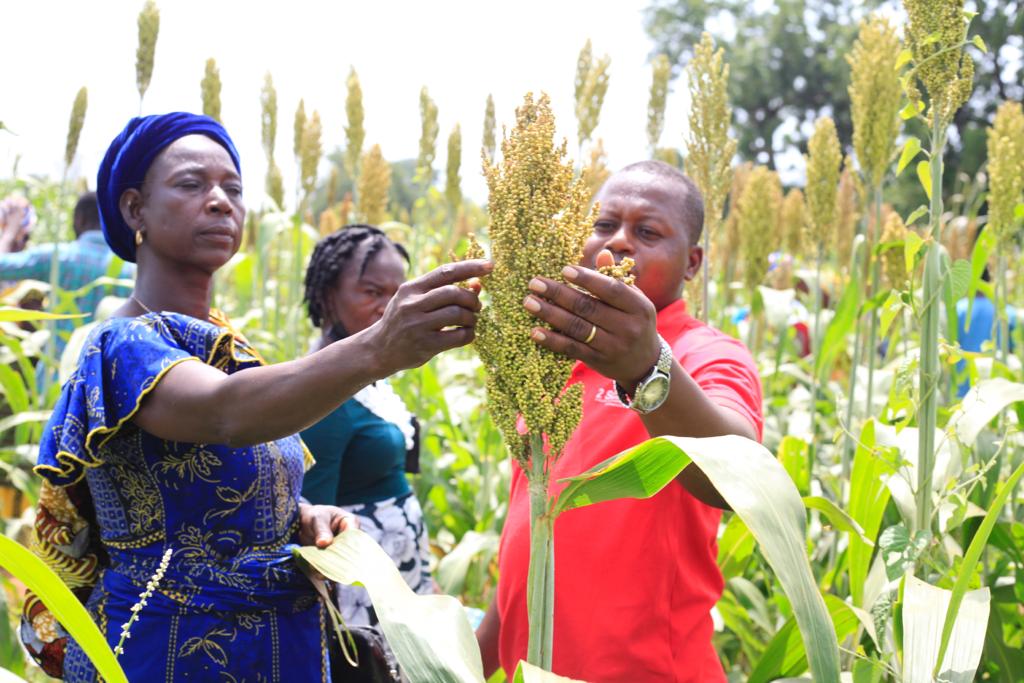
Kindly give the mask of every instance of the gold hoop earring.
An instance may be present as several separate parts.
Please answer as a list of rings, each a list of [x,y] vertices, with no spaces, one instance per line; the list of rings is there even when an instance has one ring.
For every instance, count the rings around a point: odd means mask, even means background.
[[[134,240],[136,247],[141,246],[144,241],[144,235],[142,229],[140,229],[135,232]]]

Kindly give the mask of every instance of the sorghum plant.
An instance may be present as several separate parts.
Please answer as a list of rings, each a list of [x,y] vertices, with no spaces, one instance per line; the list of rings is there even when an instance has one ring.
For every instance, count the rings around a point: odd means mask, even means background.
[[[381,223],[385,219],[386,213],[388,194],[391,182],[391,171],[390,166],[383,156],[379,145],[374,145],[363,157],[361,164],[362,169],[359,177],[357,190],[359,213],[365,222],[374,225]]]
[[[141,113],[143,98],[149,86],[154,66],[155,49],[158,36],[160,19],[159,10],[154,0],[147,0],[137,19],[138,31],[138,44],[136,56],[136,74],[137,88],[140,96],[139,107]]]
[[[362,151],[365,139],[364,114],[361,85],[357,74],[354,68],[350,68],[350,72],[346,82],[347,92],[345,106],[347,121],[345,129],[346,144],[344,154],[344,164],[347,172],[355,183],[358,178]]]
[[[206,62],[204,76],[201,82],[201,89],[203,114],[219,121],[221,117],[221,101],[220,97],[221,87],[221,82],[218,68],[214,59],[210,57]]]
[[[647,128],[647,136],[650,156],[654,158],[664,127],[666,104],[671,73],[671,68],[667,55],[659,54],[654,59],[652,65],[652,80],[648,105]]]

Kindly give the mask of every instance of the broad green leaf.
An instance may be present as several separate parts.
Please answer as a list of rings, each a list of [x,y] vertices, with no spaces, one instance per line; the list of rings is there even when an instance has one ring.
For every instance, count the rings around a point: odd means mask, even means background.
[[[691,460],[705,474],[723,498],[744,521],[758,542],[761,553],[772,569],[790,603],[802,636],[814,679],[820,683],[836,683],[839,679],[839,660],[835,629],[809,563],[806,546],[806,513],[797,489],[781,464],[759,443],[737,436],[723,436],[707,438],[660,437],[649,440],[621,454],[615,458],[637,458],[636,451],[650,452],[661,458],[682,461]]]
[[[782,677],[796,677],[807,670],[807,658],[795,620],[791,617],[778,630],[752,671],[747,683],[765,683],[778,680]],[[850,606],[834,595],[825,594],[825,601],[836,630],[837,641],[841,642],[854,633],[860,622]]]
[[[544,670],[521,659],[515,671],[513,683],[584,683],[573,679],[561,676]]]
[[[868,538],[875,539],[891,494],[883,479],[893,472],[893,467],[875,454],[875,421],[869,418],[863,425],[851,469],[849,508],[850,515],[862,528]],[[848,563],[853,604],[867,609],[864,599],[864,590],[869,570],[873,548],[858,538],[851,536],[848,554]]]
[[[73,319],[86,317],[86,314],[56,314],[43,311],[29,310],[16,307],[10,307],[4,306],[0,308],[0,322],[26,322],[44,320]]]
[[[691,461],[686,452],[669,441],[660,438],[651,440],[614,456],[579,475],[560,480],[568,484],[558,497],[553,514],[558,515],[565,511],[601,502],[626,498],[649,498],[657,493],[677,476]]]
[[[873,547],[873,542],[865,536],[863,529],[851,516],[841,509],[833,502],[821,496],[803,496],[803,502],[808,509],[816,510],[824,515],[832,526],[838,530],[860,538],[861,541]]]
[[[908,273],[913,271],[915,257],[924,244],[924,240],[916,233],[911,231],[906,234],[904,241],[904,248],[905,266]]]
[[[739,515],[732,515],[726,525],[721,537],[718,542],[718,562],[719,568],[725,580],[743,574],[751,559],[755,546],[755,540]]]
[[[888,296],[883,304],[879,318],[880,330],[881,338],[885,337],[893,321],[899,312],[903,309],[904,305],[901,297],[896,290],[889,290]]]
[[[994,231],[983,229],[977,237],[972,251],[971,262],[971,278],[968,290],[966,295],[968,299],[968,308],[965,320],[965,331],[969,331],[975,297],[976,293],[984,283],[982,277],[991,252],[997,246]]]
[[[41,600],[53,616],[75,640],[89,657],[100,676],[113,683],[127,683],[128,680],[104,637],[80,601],[54,572],[32,552],[3,535],[0,539],[0,566],[20,581]]]
[[[882,555],[889,581],[895,580],[913,569],[919,556],[926,549],[931,537],[929,532],[925,530],[918,530],[912,538],[906,527],[902,523],[889,527],[882,533],[878,540],[879,551]]]
[[[981,381],[969,390],[958,409],[949,419],[948,428],[954,430],[958,440],[964,445],[973,446],[980,432],[1000,413],[1009,405],[1024,400],[1024,384],[1012,382],[1006,379],[998,377]]]
[[[919,138],[912,136],[906,140],[899,158],[897,169],[898,176],[905,168],[921,151],[921,144]]]
[[[884,679],[886,672],[886,668],[883,663],[873,659],[857,659],[854,663],[852,669],[852,683],[881,683]]]
[[[940,633],[951,595],[950,591],[934,587],[907,573],[904,584],[902,614],[903,624],[903,682],[908,683],[931,683],[936,680],[958,683],[969,683],[973,681],[983,648],[990,606],[990,593],[987,587],[966,594],[952,633],[951,646],[940,661],[939,657],[940,643],[936,636]],[[936,668],[937,661],[942,664]]]
[[[990,534],[1009,497],[1024,473],[1024,463],[1022,463],[1002,485],[998,493],[993,500],[984,518],[966,552],[948,601],[948,609],[943,622],[941,644],[935,662],[945,662],[944,658],[951,641],[959,611],[967,606],[966,601],[969,594],[967,590],[969,582],[985,548]],[[940,667],[936,666],[935,673],[939,673]]]
[[[982,53],[987,53],[988,49],[983,38],[979,35],[974,35],[971,40],[972,44],[976,46]]]
[[[362,584],[368,592],[387,640],[400,664],[410,680],[443,683],[466,682],[481,683],[483,679],[482,663],[474,632],[461,605],[455,598],[445,595],[418,595],[412,592],[391,559],[369,535],[357,529],[348,529],[336,537],[332,544],[325,549],[308,546],[297,548],[294,552],[325,577],[347,585]]]
[[[919,181],[929,200],[932,198],[932,182],[930,172],[930,165],[928,161],[920,161],[916,168]]]
[[[807,495],[810,490],[810,474],[808,470],[808,450],[809,446],[806,441],[796,436],[786,435],[780,443],[778,450],[778,458],[793,481],[801,495]]]
[[[825,332],[819,352],[815,359],[815,374],[823,384],[833,364],[840,353],[846,350],[848,338],[853,330],[857,320],[857,310],[859,306],[859,299],[862,289],[856,278],[851,278],[846,287]]]
[[[474,531],[467,531],[455,548],[439,561],[436,574],[437,581],[443,592],[453,595],[460,595],[464,588],[466,577],[473,560],[482,555],[490,557],[497,552],[498,544],[498,537],[495,531],[489,531],[482,533]]]
[[[921,205],[908,215],[904,223],[909,227],[912,227],[914,222],[915,222],[923,216],[928,213],[929,209],[926,205]]]
[[[952,263],[950,274],[953,301],[957,301],[966,296],[970,283],[972,267],[970,262],[965,259],[958,259]]]
[[[905,65],[911,61],[913,57],[911,50],[907,49],[902,49],[898,55],[894,66],[894,70],[898,71]]]

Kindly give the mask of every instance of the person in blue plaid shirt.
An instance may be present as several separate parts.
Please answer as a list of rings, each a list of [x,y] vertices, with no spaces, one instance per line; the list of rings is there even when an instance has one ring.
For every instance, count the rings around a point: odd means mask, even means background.
[[[53,249],[58,249],[59,269],[59,288],[69,291],[79,289],[108,274],[114,256],[102,234],[95,192],[88,192],[80,196],[74,211],[73,226],[77,240],[64,244],[46,244],[24,248],[34,220],[30,206],[25,199],[6,199],[0,206],[0,282],[11,282],[29,279],[49,282]],[[80,312],[88,314],[90,318],[65,320],[58,322],[58,353],[62,350],[67,337],[76,326],[88,322],[103,297],[109,294],[127,297],[131,292],[131,287],[113,287],[97,286],[77,297],[76,304]],[[123,264],[117,276],[129,280],[134,278],[135,264]]]

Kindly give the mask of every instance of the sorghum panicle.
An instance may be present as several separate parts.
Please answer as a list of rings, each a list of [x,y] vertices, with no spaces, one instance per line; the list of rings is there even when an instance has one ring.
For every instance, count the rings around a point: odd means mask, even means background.
[[[822,117],[816,122],[815,129],[808,146],[809,154],[806,158],[807,176],[806,196],[810,217],[810,242],[818,249],[822,249],[833,238],[836,218],[836,200],[841,161],[842,157],[834,123],[830,117]]]
[[[485,157],[489,162],[493,162],[494,157],[496,150],[496,131],[495,108],[493,98],[491,94],[489,94],[486,102],[483,128],[482,147]]]
[[[65,155],[64,159],[66,168],[70,166],[74,159],[79,141],[86,114],[88,101],[87,92],[86,88],[82,87],[76,95],[71,112],[66,142]]]
[[[1024,118],[1024,110],[1019,102],[1006,101],[998,108],[993,124],[987,131],[989,194],[988,222],[1000,246],[1005,246],[1017,223],[1014,216],[1015,207],[1024,200]]]
[[[780,228],[783,235],[784,250],[795,258],[802,256],[804,251],[804,244],[806,232],[807,212],[803,193],[799,189],[793,188],[785,195],[780,212]]]
[[[433,182],[434,174],[433,165],[436,153],[436,142],[439,131],[438,118],[438,109],[425,86],[421,89],[420,98],[421,126],[421,135],[419,145],[419,155],[417,160],[416,175],[420,182],[427,185]]]
[[[303,128],[300,151],[301,184],[305,197],[310,197],[315,187],[318,167],[322,154],[322,124],[318,113],[315,109]]]
[[[782,202],[782,188],[777,174],[764,166],[756,166],[747,180],[737,206],[739,227],[743,248],[743,281],[748,291],[752,291],[762,283],[768,270],[768,256],[778,243],[777,239],[780,209]]]
[[[137,87],[141,100],[148,89],[151,80],[155,58],[155,49],[159,32],[160,17],[158,8],[154,0],[147,0],[137,19],[138,33],[138,44],[136,56],[136,69]]]
[[[346,82],[347,92],[345,105],[347,121],[345,128],[346,144],[344,155],[345,170],[354,181],[358,176],[359,170],[359,163],[363,154],[362,149],[365,141],[364,112],[361,85],[357,74],[354,68],[350,68],[350,72]]]
[[[913,77],[923,84],[929,98],[928,119],[938,115],[939,121],[948,124],[955,113],[969,97],[972,88],[974,72],[974,60],[962,49],[967,37],[968,21],[964,13],[964,0],[902,0],[909,19],[905,31],[905,41],[912,54]],[[908,94],[913,101],[921,101],[920,93],[911,79],[907,84]]]
[[[664,128],[665,112],[671,72],[671,68],[667,55],[659,54],[654,59],[652,65],[652,80],[649,99],[647,122],[647,135],[650,152],[653,157],[657,149]]]
[[[293,152],[297,162],[301,163],[303,138],[307,123],[307,117],[305,112],[304,99],[300,99],[295,115],[293,125]]]
[[[219,121],[221,120],[221,101],[220,97],[221,89],[221,82],[218,69],[214,58],[209,58],[206,62],[204,76],[201,82],[201,89],[203,112],[205,115]]]
[[[516,112],[516,125],[502,142],[502,162],[493,165],[485,161],[484,172],[489,188],[490,232],[494,270],[483,282],[491,302],[478,319],[475,344],[487,372],[488,404],[513,456],[527,469],[530,452],[528,437],[519,434],[516,428],[517,416],[522,416],[529,431],[547,435],[551,457],[557,457],[578,423],[582,413],[582,385],[566,386],[574,361],[539,347],[530,337],[530,331],[539,324],[522,306],[529,280],[538,275],[562,282],[561,270],[565,265],[579,262],[596,213],[590,208],[590,192],[584,178],[574,179],[573,163],[565,161],[566,143],[555,146],[555,121],[546,94],[535,101],[530,93]],[[470,253],[480,254],[475,246]]]
[[[363,157],[361,163],[361,170],[358,182],[357,197],[359,204],[359,212],[365,222],[375,226],[384,221],[386,214],[388,195],[391,183],[391,169],[389,164],[384,158],[379,145],[374,145]]]
[[[895,141],[901,125],[899,113],[902,92],[898,75],[894,69],[901,47],[895,27],[884,16],[872,15],[861,22],[858,37],[846,59],[851,68],[851,83],[848,89],[851,102],[851,114],[853,122],[853,143],[859,165],[865,179],[873,189],[880,185],[892,158]]]
[[[277,121],[277,114],[278,110],[276,90],[274,86],[271,73],[269,71],[265,74],[263,87],[261,91],[261,141],[268,162],[273,160],[276,141]]]
[[[891,288],[902,288],[906,279],[906,261],[903,248],[900,246],[887,249],[881,253],[882,270],[886,280]],[[898,212],[892,211],[887,215],[880,239],[880,243],[903,242],[909,232]]]
[[[462,153],[461,132],[460,127],[457,123],[448,138],[446,170],[445,196],[452,216],[456,215],[462,202],[462,196],[460,170]]]

